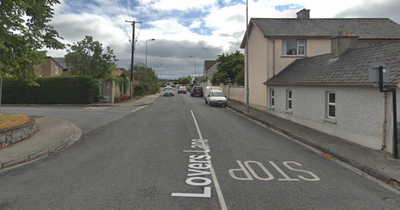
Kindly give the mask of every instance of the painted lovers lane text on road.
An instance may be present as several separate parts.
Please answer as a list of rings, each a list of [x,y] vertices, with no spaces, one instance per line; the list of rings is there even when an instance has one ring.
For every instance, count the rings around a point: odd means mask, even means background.
[[[208,140],[202,139],[193,139],[191,142],[191,148],[196,150],[185,150],[182,152],[189,153],[205,153],[201,154],[189,155],[188,177],[185,181],[185,183],[191,186],[196,187],[204,187],[203,192],[201,193],[172,193],[171,196],[182,197],[200,197],[211,198],[211,189],[210,185],[212,182],[211,178],[205,177],[211,175],[210,169],[212,166],[210,161],[211,157],[208,153],[210,150],[208,143]]]

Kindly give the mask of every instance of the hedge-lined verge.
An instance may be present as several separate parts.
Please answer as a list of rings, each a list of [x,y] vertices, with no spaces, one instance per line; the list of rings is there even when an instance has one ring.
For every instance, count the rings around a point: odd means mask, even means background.
[[[42,77],[35,80],[40,86],[29,86],[28,83],[19,81],[14,78],[7,77],[3,79],[2,96],[2,103],[5,104],[91,104],[99,101],[99,81],[91,78],[92,77],[72,76],[63,76],[61,77]]]

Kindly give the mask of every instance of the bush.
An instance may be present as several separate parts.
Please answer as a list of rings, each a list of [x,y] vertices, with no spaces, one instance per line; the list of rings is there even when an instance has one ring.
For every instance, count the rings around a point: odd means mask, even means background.
[[[90,104],[99,101],[99,81],[89,77],[77,76],[78,77],[70,76],[65,76],[61,77],[42,77],[35,80],[40,86],[29,86],[28,83],[16,80],[15,78],[9,77],[4,78],[2,98],[2,103],[7,104]]]

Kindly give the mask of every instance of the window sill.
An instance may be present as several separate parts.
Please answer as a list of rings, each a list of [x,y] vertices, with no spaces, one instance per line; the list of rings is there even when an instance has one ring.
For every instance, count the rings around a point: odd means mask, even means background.
[[[305,58],[308,56],[302,55],[281,55],[281,58]]]
[[[329,118],[325,118],[324,121],[330,123],[336,124],[337,123],[336,119]]]
[[[268,109],[273,110],[275,110],[275,107],[270,107],[272,106],[268,107]]]
[[[291,110],[285,110],[286,113],[292,114],[294,112]]]

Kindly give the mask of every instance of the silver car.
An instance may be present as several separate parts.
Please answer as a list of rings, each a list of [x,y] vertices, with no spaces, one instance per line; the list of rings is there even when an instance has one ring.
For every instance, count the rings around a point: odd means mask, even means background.
[[[174,96],[174,89],[171,87],[166,87],[164,90],[164,96]]]

